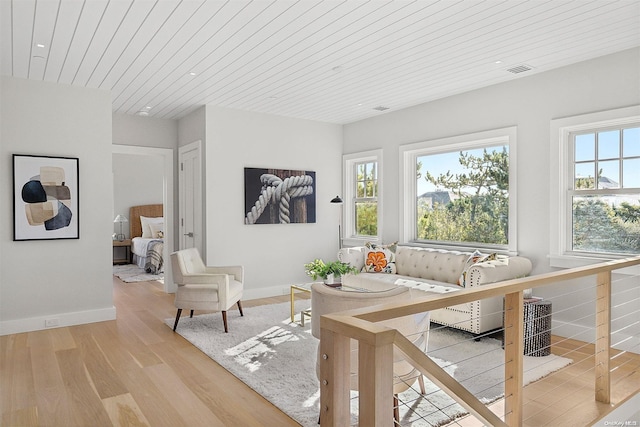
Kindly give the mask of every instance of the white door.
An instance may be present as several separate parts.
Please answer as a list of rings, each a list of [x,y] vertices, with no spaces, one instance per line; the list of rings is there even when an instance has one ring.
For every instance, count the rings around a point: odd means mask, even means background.
[[[202,201],[201,152],[201,141],[196,141],[179,148],[179,209],[180,213],[179,226],[179,245],[180,249],[195,247],[204,255],[202,245],[203,232],[202,215]]]

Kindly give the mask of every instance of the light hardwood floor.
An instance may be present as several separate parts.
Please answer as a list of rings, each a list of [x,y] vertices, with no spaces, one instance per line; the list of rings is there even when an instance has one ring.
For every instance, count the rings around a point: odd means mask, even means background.
[[[24,426],[89,427],[100,426],[284,426],[299,425],[165,325],[163,319],[174,317],[173,296],[165,294],[158,282],[126,284],[114,277],[114,301],[117,311],[117,320],[6,336],[0,337],[0,387],[2,411],[1,426]],[[243,307],[288,301],[288,296],[243,302]],[[228,312],[229,328],[233,331],[237,310]],[[224,333],[220,315],[220,331],[211,333]]]
[[[117,309],[117,320],[0,337],[0,365],[1,425],[6,427],[25,426],[92,426],[295,426],[299,425],[163,324],[165,318],[174,317],[173,296],[165,294],[157,282],[126,284],[114,277],[114,303]],[[587,426],[611,410],[611,406],[595,402],[593,398],[593,347],[576,341],[555,339],[553,352],[575,360],[568,368],[525,388],[524,426]],[[640,391],[640,356],[625,354],[613,360],[613,402],[617,403]],[[288,301],[288,296],[242,302],[244,307]],[[479,425],[472,420],[463,418],[454,425],[467,426]],[[233,329],[237,310],[229,311],[229,329]],[[494,404],[499,412],[501,401]]]

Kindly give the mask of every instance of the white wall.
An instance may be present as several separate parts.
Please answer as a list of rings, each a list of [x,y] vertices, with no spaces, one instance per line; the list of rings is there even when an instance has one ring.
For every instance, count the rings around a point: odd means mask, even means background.
[[[341,126],[323,123],[206,106],[206,195],[205,214],[207,231],[206,258],[209,265],[243,264],[245,268],[245,299],[249,299],[288,292],[290,284],[310,280],[305,275],[303,265],[315,258],[335,259],[338,246],[337,235],[338,217],[334,207],[329,202],[341,189],[341,163],[342,145]],[[257,167],[316,171],[316,224],[278,224],[244,225],[244,167]]]
[[[344,149],[346,153],[382,148],[384,157],[384,186],[383,239],[388,242],[398,240],[399,208],[399,145],[517,125],[518,151],[518,197],[518,249],[520,254],[531,259],[534,264],[534,274],[552,271],[547,258],[550,248],[550,215],[549,211],[550,189],[550,120],[558,118],[640,104],[640,48],[626,51],[559,69],[511,81],[350,124],[344,126]],[[563,316],[557,308],[554,320],[562,320]],[[637,305],[627,310],[640,310]]]
[[[198,140],[205,141],[206,136],[205,132],[206,126],[205,124],[206,120],[205,111],[206,107],[202,106],[178,121],[178,146],[182,146]]]
[[[177,146],[178,134],[178,123],[176,120],[164,119],[156,119],[156,118],[114,113],[112,116],[113,124],[113,144],[176,149]]]
[[[111,97],[108,91],[73,87],[2,76],[1,90],[1,172],[0,197],[2,201],[0,225],[0,335],[44,328],[45,319],[57,318],[60,326],[115,319],[115,309],[112,301],[111,248],[112,221],[111,142]],[[75,157],[79,158],[79,213],[80,235],[79,240],[13,241],[12,184],[12,157],[13,153]]]
[[[114,201],[113,218],[120,213],[129,219],[129,210],[131,206],[149,204],[162,204],[163,196],[163,159],[159,156],[150,156],[113,153],[113,189]],[[124,223],[123,229],[126,239],[130,237],[129,229],[130,223]],[[119,234],[120,230],[119,224],[113,224],[114,232]]]

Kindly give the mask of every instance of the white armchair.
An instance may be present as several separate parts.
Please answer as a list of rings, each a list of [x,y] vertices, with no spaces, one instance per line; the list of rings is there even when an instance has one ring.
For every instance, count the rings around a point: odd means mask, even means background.
[[[190,309],[191,318],[195,309],[203,310],[222,311],[224,330],[228,332],[226,311],[236,303],[241,316],[243,316],[241,301],[243,290],[243,266],[210,267],[205,265],[195,247],[174,252],[170,255],[174,281],[178,287],[176,292],[174,305],[178,308],[173,329],[175,332],[183,309]]]

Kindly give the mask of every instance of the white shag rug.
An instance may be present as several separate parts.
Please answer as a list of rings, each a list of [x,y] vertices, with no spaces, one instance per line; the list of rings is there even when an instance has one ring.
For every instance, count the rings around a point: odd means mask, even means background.
[[[221,315],[217,313],[181,318],[176,332],[186,339],[303,426],[317,427],[319,408],[319,385],[316,375],[316,356],[318,340],[311,335],[310,320],[306,318],[305,327],[290,322],[290,303],[277,304],[244,308],[244,318],[236,310],[228,311],[229,334],[224,333]],[[484,402],[489,403],[502,397],[504,377],[504,353],[500,341],[492,338],[484,338],[476,342],[470,334],[449,328],[440,328],[433,324],[429,337],[428,354],[441,366]],[[466,414],[466,410],[425,378],[426,396],[419,396],[417,383],[399,397],[401,426],[439,426]],[[524,357],[524,385],[536,380],[571,363],[570,359],[552,355],[543,357]],[[296,320],[299,320],[300,311],[309,307],[309,300],[297,300],[296,305]],[[352,419],[357,420],[357,405],[354,399]],[[164,321],[172,329],[174,320],[170,318]]]
[[[157,275],[146,273],[144,269],[141,268],[134,264],[127,264],[123,265],[113,265],[113,274],[121,280],[126,283],[138,282],[147,281],[164,281],[164,273],[162,272]]]

